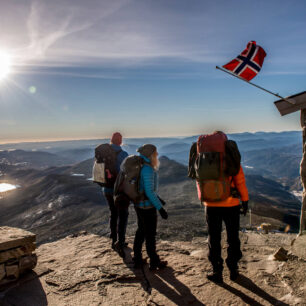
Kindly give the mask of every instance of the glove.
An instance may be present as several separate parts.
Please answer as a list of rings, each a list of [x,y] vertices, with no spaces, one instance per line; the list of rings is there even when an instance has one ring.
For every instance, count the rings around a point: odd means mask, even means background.
[[[168,215],[165,209],[163,208],[162,207],[159,211],[160,214],[163,219],[168,219]]]
[[[242,201],[242,203],[240,207],[240,214],[243,214],[245,217],[248,210],[248,201]]]

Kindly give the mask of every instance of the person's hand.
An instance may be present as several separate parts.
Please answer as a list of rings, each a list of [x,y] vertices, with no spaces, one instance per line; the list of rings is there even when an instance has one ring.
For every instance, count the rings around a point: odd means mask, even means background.
[[[162,207],[159,211],[160,214],[163,219],[168,219],[168,215],[165,209],[163,208]]]
[[[242,201],[240,212],[241,215],[242,213],[245,217],[248,210],[248,201]]]

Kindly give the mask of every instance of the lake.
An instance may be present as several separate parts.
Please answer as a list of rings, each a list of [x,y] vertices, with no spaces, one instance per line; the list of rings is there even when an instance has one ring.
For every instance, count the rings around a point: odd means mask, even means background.
[[[16,189],[19,186],[15,185],[14,185],[6,183],[0,183],[0,193],[3,192],[5,192]]]

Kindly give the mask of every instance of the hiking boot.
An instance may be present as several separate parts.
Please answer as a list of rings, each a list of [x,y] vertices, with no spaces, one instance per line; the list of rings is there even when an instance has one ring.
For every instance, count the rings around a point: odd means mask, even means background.
[[[109,236],[110,239],[118,241],[117,240],[117,235],[116,234],[112,234],[112,232]]]
[[[125,257],[124,246],[123,246],[117,241],[114,245],[114,249],[119,255],[121,257],[124,259]]]
[[[223,282],[222,272],[212,272],[214,273],[210,273],[206,275],[207,279],[216,283],[222,284]]]
[[[111,248],[114,250],[116,250],[115,244],[116,246],[116,241],[112,241]]]
[[[230,280],[234,281],[237,280],[238,276],[239,276],[239,272],[238,269],[233,269],[231,270],[230,271]]]
[[[132,259],[134,263],[133,267],[136,269],[137,269],[141,268],[145,263],[146,265],[146,260],[145,260],[141,258],[137,258],[133,257]]]
[[[166,267],[168,263],[167,261],[159,261],[157,262],[151,262],[149,268],[152,271],[159,269],[162,269]]]

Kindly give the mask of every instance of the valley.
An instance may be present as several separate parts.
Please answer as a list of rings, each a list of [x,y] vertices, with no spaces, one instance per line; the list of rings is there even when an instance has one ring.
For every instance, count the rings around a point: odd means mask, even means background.
[[[28,151],[30,144],[20,147],[15,144],[10,147],[2,145],[0,155],[0,182],[21,186],[0,197],[0,224],[19,227],[30,230],[38,235],[38,242],[43,243],[56,240],[78,231],[84,230],[102,235],[108,235],[108,206],[102,194],[101,188],[90,180],[93,163],[93,149],[99,141],[66,142],[61,147],[57,142],[55,150],[53,144],[33,144],[34,151]],[[281,133],[230,134],[229,136],[237,141],[242,155],[242,160],[250,196],[250,207],[252,214],[241,218],[241,228],[260,225],[263,221],[271,223],[275,230],[282,230],[289,224],[291,231],[297,231],[299,225],[300,201],[298,195],[301,190],[299,182],[299,164],[301,156],[300,142],[300,132],[285,132]],[[159,194],[167,203],[169,217],[168,221],[160,220],[158,234],[161,238],[169,240],[190,240],[193,236],[206,236],[205,213],[197,197],[195,183],[187,177],[187,164],[189,145],[198,138],[195,136],[186,138],[126,139],[123,147],[130,154],[135,154],[136,149],[141,143],[150,142],[158,146],[161,164],[159,172]],[[128,234],[132,235],[135,231],[136,221],[134,210],[131,204],[129,220]]]

